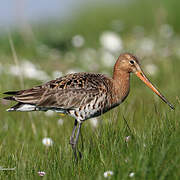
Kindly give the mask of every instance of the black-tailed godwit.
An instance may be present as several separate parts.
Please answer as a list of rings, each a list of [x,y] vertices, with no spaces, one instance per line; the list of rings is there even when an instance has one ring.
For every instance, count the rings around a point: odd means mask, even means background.
[[[70,115],[75,119],[74,127],[72,133],[70,140],[70,143],[76,155],[76,145],[77,145],[82,122],[90,118],[98,116],[121,104],[125,100],[129,93],[130,79],[130,72],[134,73],[138,77],[162,99],[166,103],[170,106],[170,108],[174,109],[173,105],[158,91],[146,77],[140,67],[138,59],[133,55],[129,53],[125,53],[120,55],[115,64],[114,68],[113,77],[111,78],[103,74],[89,73],[76,73],[67,75],[48,82],[42,85],[33,87],[33,88],[24,90],[16,91],[12,91],[6,92],[3,94],[12,95],[4,98],[5,99],[19,102],[15,105],[6,111],[45,111],[50,110]]]

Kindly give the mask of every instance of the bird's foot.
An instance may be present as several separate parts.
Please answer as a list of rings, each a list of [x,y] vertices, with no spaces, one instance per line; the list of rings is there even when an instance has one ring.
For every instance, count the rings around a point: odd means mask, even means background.
[[[78,156],[81,160],[82,157],[82,154],[78,149],[76,146],[76,142],[75,142],[73,137],[70,137],[70,141],[69,142],[72,148],[74,154],[75,160],[77,163],[78,161]]]
[[[74,149],[76,144],[73,137],[70,137],[70,139],[69,143],[72,147],[72,149]]]

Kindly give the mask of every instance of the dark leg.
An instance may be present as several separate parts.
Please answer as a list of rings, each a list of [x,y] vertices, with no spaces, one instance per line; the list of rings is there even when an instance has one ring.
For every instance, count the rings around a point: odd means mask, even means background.
[[[70,144],[73,145],[74,143],[74,137],[77,126],[77,122],[78,123],[76,119],[75,120],[74,125],[71,137],[70,138]]]
[[[77,126],[77,120],[75,120],[75,122],[73,130],[72,135],[70,139],[70,143],[74,152],[75,158],[77,162],[77,153],[76,152],[77,148],[76,145],[77,147],[79,137],[81,126],[82,123],[80,122],[78,122],[78,129]],[[74,140],[74,138],[75,132],[77,128],[76,136]],[[79,155],[81,158],[81,154],[79,151]]]
[[[78,142],[80,132],[81,126],[82,123],[80,121],[78,127],[75,140],[73,146],[72,144],[73,148],[76,148],[76,146]]]

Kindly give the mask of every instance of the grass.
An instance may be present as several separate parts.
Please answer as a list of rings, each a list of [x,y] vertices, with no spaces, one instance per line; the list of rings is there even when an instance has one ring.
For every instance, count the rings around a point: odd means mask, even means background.
[[[82,141],[80,138],[79,148],[82,153],[83,157],[78,163],[74,162],[73,155],[69,141],[74,122],[72,118],[66,116],[62,117],[57,114],[48,117],[45,113],[36,112],[28,113],[11,113],[4,111],[12,105],[1,100],[0,104],[0,166],[4,168],[15,168],[15,170],[4,171],[0,169],[0,179],[41,179],[38,175],[38,171],[44,171],[46,174],[43,179],[104,179],[104,172],[110,170],[115,173],[110,179],[140,179],[150,180],[179,179],[180,175],[180,142],[180,123],[179,119],[180,115],[179,107],[180,101],[180,90],[179,81],[180,73],[179,69],[180,65],[179,56],[174,52],[179,48],[178,44],[179,40],[178,35],[178,24],[176,16],[178,11],[171,12],[173,8],[173,4],[166,1],[161,2],[168,15],[166,20],[162,21],[155,17],[156,13],[152,12],[152,7],[156,7],[155,0],[151,6],[138,0],[141,6],[130,4],[129,11],[115,7],[114,10],[109,7],[104,9],[97,18],[95,23],[92,17],[100,10],[89,8],[82,16],[78,16],[75,26],[71,21],[70,28],[63,26],[63,30],[59,32],[60,26],[55,24],[43,26],[38,28],[36,25],[32,28],[35,35],[35,40],[30,41],[22,37],[20,32],[16,30],[11,32],[18,63],[28,58],[32,62],[40,67],[50,75],[52,71],[59,70],[65,73],[68,69],[79,68],[84,71],[104,72],[111,73],[112,67],[105,67],[100,60],[100,56],[97,55],[90,61],[81,56],[87,48],[94,48],[98,54],[101,48],[99,44],[99,35],[105,30],[115,31],[110,26],[113,19],[118,18],[125,21],[125,28],[120,34],[126,50],[131,49],[136,53],[138,50],[139,42],[145,37],[133,37],[132,30],[134,26],[141,25],[145,28],[144,31],[145,36],[149,37],[154,41],[155,45],[154,51],[149,55],[139,55],[145,59],[141,61],[144,68],[148,63],[152,63],[159,69],[156,74],[151,76],[146,73],[151,80],[161,91],[175,106],[175,111],[173,111],[147,88],[133,74],[131,77],[131,91],[125,102],[116,108],[99,117],[97,128],[92,127],[89,120],[85,121],[82,127],[83,141],[83,147],[81,147]],[[0,69],[0,93],[21,88],[20,78],[6,73],[7,69]],[[14,63],[8,37],[5,33],[0,37],[1,41],[0,58],[4,68],[6,68]],[[161,25],[167,23],[172,25],[175,31],[172,37],[163,39],[158,32]],[[84,47],[78,49],[71,46],[71,40],[74,34],[84,35],[86,43]],[[26,88],[41,84],[41,81],[25,78],[23,83]],[[51,147],[47,147],[42,144],[43,137],[51,137],[54,143]],[[59,117],[64,120],[62,125],[57,125]],[[92,62],[99,65],[93,69],[90,62]],[[132,24],[131,18],[136,11],[136,15]],[[128,177],[131,172],[135,173],[134,177]],[[88,26],[88,22],[94,22],[93,26]],[[144,12],[147,12],[144,18],[140,15]],[[164,52],[169,52],[169,55],[164,56]],[[127,143],[126,139],[127,136],[131,136]],[[158,16],[160,10],[156,9]],[[152,17],[151,21],[145,21]],[[157,16],[163,19],[165,17]],[[86,27],[83,23],[87,23]]]
[[[33,113],[33,122],[36,128],[35,134],[33,131],[31,121],[26,114],[18,114],[13,113],[9,115],[4,115],[1,124],[1,146],[0,150],[1,156],[1,166],[6,167],[16,167],[15,171],[2,171],[0,175],[2,179],[6,178],[19,179],[38,179],[37,172],[41,170],[46,172],[45,179],[69,179],[73,178],[78,179],[103,179],[103,173],[108,170],[114,171],[114,179],[128,179],[129,172],[135,172],[135,179],[179,179],[179,162],[180,164],[179,150],[180,146],[178,142],[180,138],[179,133],[180,129],[177,114],[176,112],[168,112],[162,109],[162,112],[141,116],[141,119],[135,117],[132,122],[128,122],[132,132],[129,131],[120,114],[124,114],[124,110],[120,110],[117,117],[112,119],[115,112],[111,112],[102,117],[104,122],[94,131],[88,122],[84,123],[82,132],[84,139],[84,149],[82,150],[83,156],[82,160],[77,164],[73,161],[71,149],[68,143],[72,128],[72,120],[68,117],[62,127],[57,127],[56,118],[45,118],[42,113],[39,117],[37,113]],[[42,145],[42,138],[46,135],[52,138],[55,144],[51,147],[47,148]],[[125,137],[129,135],[133,138],[128,142],[125,141]],[[136,127],[138,123],[144,126]]]
[[[81,150],[81,140],[79,146],[83,155],[83,159],[76,164],[73,159],[73,155],[69,143],[69,139],[73,126],[73,119],[69,117],[61,117],[65,120],[62,126],[57,126],[57,119],[62,118],[57,115],[48,117],[43,113],[9,113],[4,110],[10,105],[0,105],[1,116],[0,127],[0,155],[1,153],[0,165],[5,168],[11,168],[16,167],[15,171],[0,171],[0,179],[39,179],[37,171],[46,171],[45,179],[104,179],[103,173],[108,170],[112,170],[114,173],[112,179],[130,179],[129,174],[135,172],[133,179],[179,179],[180,174],[179,171],[180,158],[179,154],[180,144],[179,145],[180,137],[179,112],[177,103],[175,111],[171,111],[167,105],[160,101],[155,102],[149,89],[145,88],[140,82],[133,78],[132,81],[132,91],[127,100],[119,107],[107,113],[100,118],[98,127],[94,129],[87,120],[83,125],[82,131],[84,148]],[[54,143],[52,147],[45,147],[42,143],[42,139],[47,136],[52,138]],[[5,87],[12,87],[14,80],[4,76],[4,82]],[[172,97],[173,103],[176,101],[170,93],[166,93],[166,95]],[[125,138],[131,136],[130,140],[126,143]],[[171,88],[177,85],[173,82]],[[162,80],[166,78],[167,73]]]

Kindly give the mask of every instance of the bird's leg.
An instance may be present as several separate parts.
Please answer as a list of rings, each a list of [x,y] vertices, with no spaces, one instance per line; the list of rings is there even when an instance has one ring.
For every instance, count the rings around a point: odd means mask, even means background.
[[[80,121],[79,124],[76,135],[75,142],[73,147],[76,160],[77,160],[76,148],[79,154],[80,160],[82,158],[82,154],[81,153],[78,149],[78,147],[76,147],[78,143],[79,135],[80,133],[81,135],[81,130],[80,132],[82,123]]]
[[[82,123],[80,121],[78,127],[75,140],[73,146],[73,148],[75,148],[78,142],[80,131]]]
[[[75,120],[74,125],[71,137],[70,138],[70,144],[73,145],[74,143],[74,137],[77,126],[77,122],[78,123],[76,119]]]
[[[77,121],[76,119],[75,124],[73,130],[72,137],[71,135],[70,143],[72,147],[75,157],[76,161],[78,160],[77,157],[77,152],[76,154],[77,147],[76,147],[78,142],[81,126],[82,123],[80,122],[78,122],[79,124],[78,125],[78,129],[77,126]],[[74,138],[75,132],[77,128],[77,130],[75,140]],[[79,151],[79,155],[81,159],[81,154]]]

